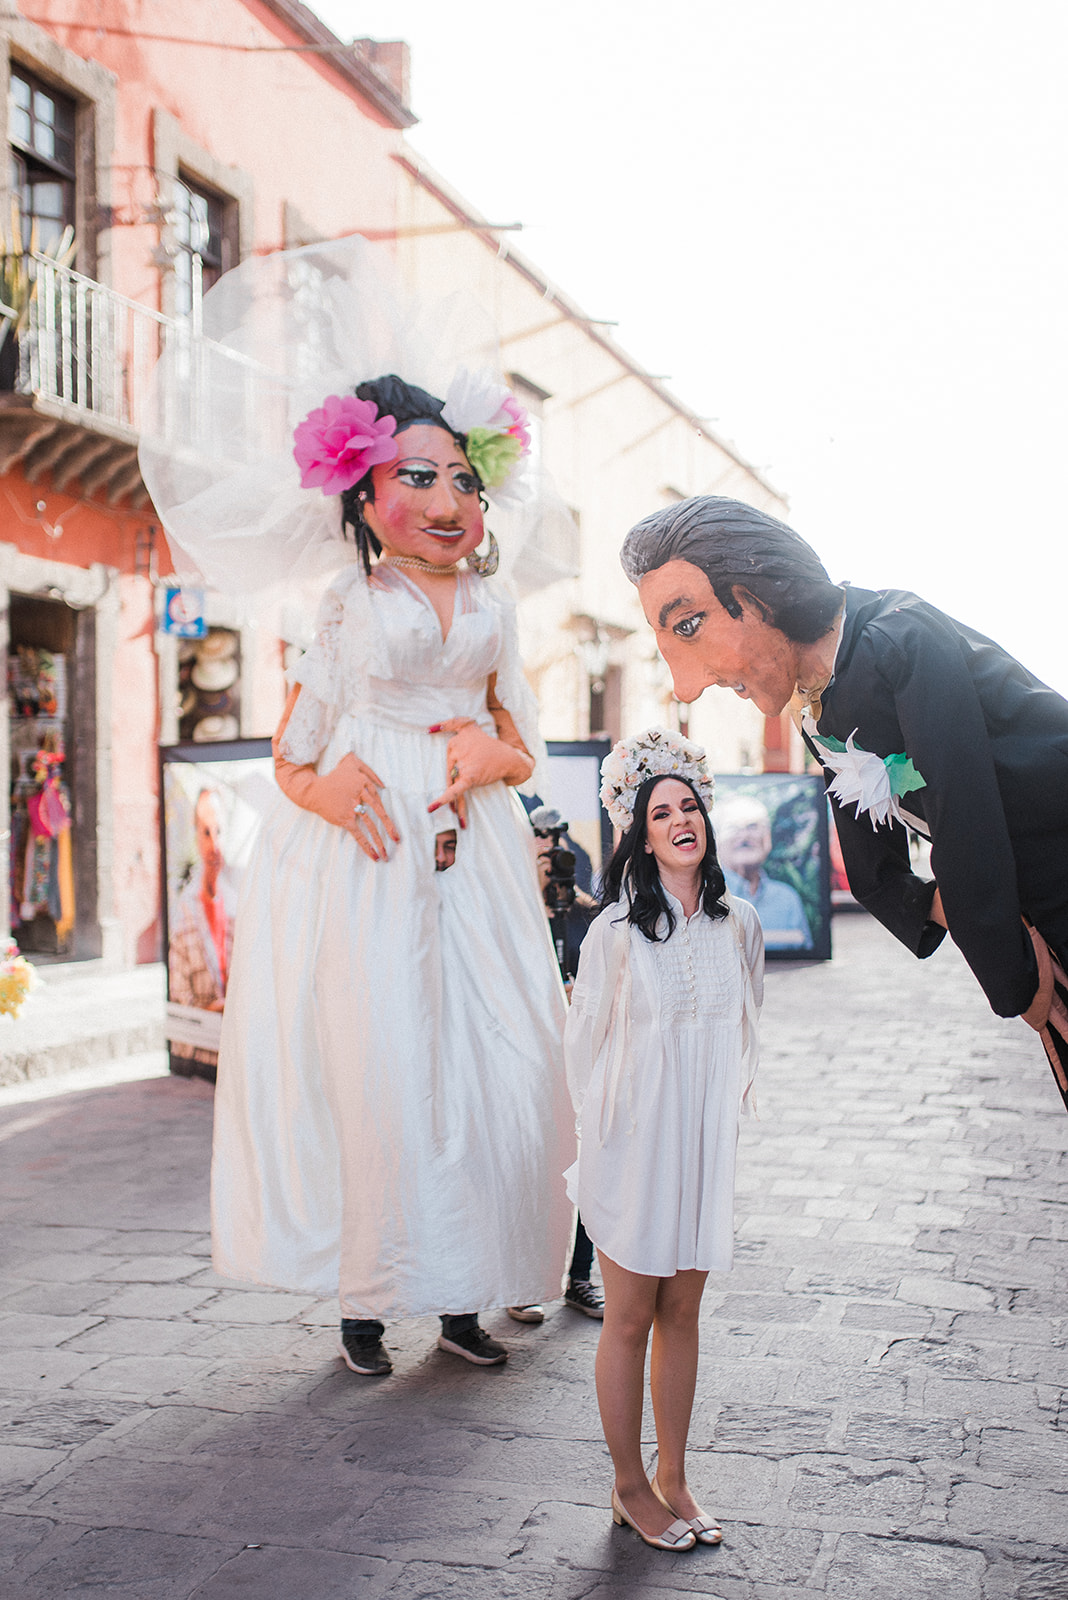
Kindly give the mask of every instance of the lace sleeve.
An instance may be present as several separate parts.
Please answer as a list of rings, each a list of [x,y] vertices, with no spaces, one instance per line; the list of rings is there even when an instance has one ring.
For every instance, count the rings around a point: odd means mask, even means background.
[[[498,616],[501,626],[502,645],[496,668],[496,693],[502,707],[510,713],[523,743],[534,762],[534,768],[529,779],[518,787],[521,793],[546,798],[548,789],[547,751],[538,726],[539,710],[537,700],[525,677],[519,653],[515,602],[499,580],[489,580],[485,591]]]
[[[372,642],[370,605],[363,573],[353,565],[340,575],[325,593],[318,612],[316,636],[312,645],[288,673],[290,684],[301,684],[301,691],[278,746],[284,759],[300,766],[317,762],[330,741],[342,710],[359,695],[360,681],[365,675]]]

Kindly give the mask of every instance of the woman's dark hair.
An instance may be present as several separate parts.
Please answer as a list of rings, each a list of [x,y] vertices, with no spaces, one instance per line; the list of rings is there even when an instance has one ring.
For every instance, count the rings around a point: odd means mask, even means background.
[[[647,816],[651,797],[657,785],[674,774],[648,776],[637,790],[631,826],[624,832],[602,877],[602,912],[626,897],[628,921],[639,928],[650,942],[658,942],[657,924],[666,915],[668,925],[667,938],[673,933],[677,921],[662,886],[655,856],[645,849],[647,838]],[[711,822],[703,800],[689,780],[679,777],[694,795],[707,840],[707,848],[701,864],[701,909],[715,921],[729,915],[729,908],[722,898],[726,888],[724,876],[719,864]]]
[[[354,391],[357,398],[374,403],[380,416],[394,416],[397,435],[415,425],[435,426],[450,434],[466,455],[466,436],[451,429],[442,417],[444,401],[392,374],[359,384]],[[377,557],[381,552],[380,543],[365,521],[362,508],[365,502],[374,500],[372,474],[369,470],[357,483],[340,494],[343,530],[351,528],[366,574],[371,572],[371,552]]]
[[[699,567],[708,578],[717,599],[731,617],[740,617],[741,609],[734,591],[738,587],[751,596],[767,621],[796,643],[813,643],[829,630],[842,604],[843,590],[830,582],[827,572],[810,546],[785,524],[741,502],[725,497],[697,496],[647,516],[630,530],[621,549],[621,561],[627,577],[636,585],[645,574],[678,558]]]

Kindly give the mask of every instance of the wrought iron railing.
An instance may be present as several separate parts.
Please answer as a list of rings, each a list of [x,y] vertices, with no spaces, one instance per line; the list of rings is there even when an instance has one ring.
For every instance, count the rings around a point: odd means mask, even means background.
[[[175,324],[156,311],[41,255],[33,258],[34,290],[19,339],[16,388],[134,432],[141,428],[148,376]]]
[[[188,460],[204,459],[228,449],[233,438],[243,441],[236,455],[255,454],[255,441],[274,416],[285,429],[287,384],[257,362],[202,336],[199,295],[189,316],[174,320],[44,256],[34,256],[34,291],[17,339],[16,389],[60,407],[69,419],[90,428],[100,421],[134,434],[150,433],[175,444]],[[154,377],[155,365],[165,352],[172,357]]]

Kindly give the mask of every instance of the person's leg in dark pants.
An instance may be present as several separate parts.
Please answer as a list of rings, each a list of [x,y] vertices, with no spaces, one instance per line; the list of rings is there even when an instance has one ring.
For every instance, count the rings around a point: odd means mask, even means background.
[[[441,1315],[442,1332],[438,1340],[439,1348],[459,1356],[476,1365],[499,1365],[507,1360],[508,1352],[506,1347],[490,1337],[479,1325],[477,1313]]]
[[[339,1352],[350,1370],[367,1376],[386,1376],[392,1371],[392,1364],[382,1343],[384,1325],[376,1319],[363,1319],[341,1318]]]
[[[600,1290],[591,1280],[594,1251],[594,1247],[583,1225],[580,1215],[577,1219],[575,1244],[569,1271],[569,1283],[564,1297],[567,1304],[595,1320],[603,1320],[604,1300]]]

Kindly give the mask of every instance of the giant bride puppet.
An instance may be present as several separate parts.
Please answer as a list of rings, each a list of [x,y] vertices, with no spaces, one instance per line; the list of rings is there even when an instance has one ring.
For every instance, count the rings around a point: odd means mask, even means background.
[[[350,239],[246,262],[205,296],[202,337],[179,336],[158,369],[154,426],[142,451],[145,476],[179,562],[220,588],[260,597],[327,580],[314,641],[297,665],[274,747],[280,790],[243,885],[220,1053],[213,1166],[214,1261],[222,1274],[341,1300],[343,1359],[359,1373],[388,1373],[383,1319],[440,1313],[443,1348],[484,1365],[507,1353],[478,1326],[477,1312],[559,1295],[572,1218],[560,1174],[574,1157],[573,1121],[561,1066],[565,1004],[536,884],[528,824],[512,787],[529,782],[544,750],[518,655],[514,605],[494,572],[498,548],[480,556],[488,494],[514,574],[529,588],[566,570],[568,528],[531,469],[526,419],[497,372],[493,335],[459,298],[422,312],[406,304],[363,240]]]

